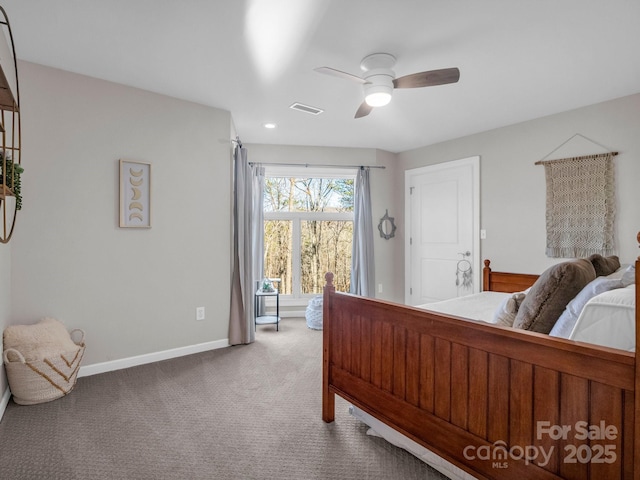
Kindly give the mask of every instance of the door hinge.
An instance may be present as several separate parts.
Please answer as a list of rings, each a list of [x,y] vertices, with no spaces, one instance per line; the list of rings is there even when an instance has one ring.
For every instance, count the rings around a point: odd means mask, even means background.
[[[412,237],[410,237],[410,245],[412,245]]]
[[[412,295],[413,294],[412,289],[410,286],[410,295]]]
[[[413,187],[410,187],[410,195],[414,194],[413,193],[413,191],[415,187],[411,186]]]

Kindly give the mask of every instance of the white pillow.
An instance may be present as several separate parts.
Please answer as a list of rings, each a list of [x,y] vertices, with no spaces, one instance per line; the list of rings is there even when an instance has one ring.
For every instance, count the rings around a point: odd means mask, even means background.
[[[623,275],[629,266],[628,264],[624,264],[626,265],[621,265],[616,271],[608,275],[604,276],[605,278],[614,279],[618,279],[622,278]]]
[[[599,294],[607,291],[624,287],[623,282],[621,278],[610,278],[602,276],[592,281],[583,288],[569,303],[549,333],[550,336],[568,338],[572,331],[585,305],[590,299]]]
[[[492,323],[502,326],[512,327],[520,305],[525,297],[525,293],[521,292],[518,292],[504,299],[499,306],[494,315]]]
[[[634,264],[632,264],[625,270],[622,276],[622,279],[623,287],[626,287],[632,284],[635,284],[635,279],[636,273]]]

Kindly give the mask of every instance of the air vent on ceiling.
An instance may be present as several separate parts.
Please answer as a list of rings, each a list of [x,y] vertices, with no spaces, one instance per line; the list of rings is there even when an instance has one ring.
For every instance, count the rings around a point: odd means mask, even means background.
[[[289,107],[292,109],[296,110],[315,115],[317,115],[323,112],[324,110],[314,107],[295,102]]]

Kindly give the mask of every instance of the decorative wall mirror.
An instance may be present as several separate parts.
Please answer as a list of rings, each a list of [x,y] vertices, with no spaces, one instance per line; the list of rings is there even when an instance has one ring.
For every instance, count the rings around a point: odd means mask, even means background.
[[[378,229],[380,233],[380,236],[388,240],[389,239],[395,236],[396,226],[394,222],[394,217],[388,217],[388,210],[386,210],[384,215],[381,219],[378,225]]]
[[[21,174],[23,170],[21,163],[21,144],[17,63],[12,35],[8,18],[4,9],[0,6],[0,27],[2,31],[0,35],[0,174],[0,243],[7,243],[11,238],[14,228],[17,211],[22,208],[21,185]]]

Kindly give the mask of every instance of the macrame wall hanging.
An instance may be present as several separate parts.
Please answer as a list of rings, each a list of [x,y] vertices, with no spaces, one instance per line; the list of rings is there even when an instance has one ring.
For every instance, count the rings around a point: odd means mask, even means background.
[[[607,256],[615,254],[614,218],[616,213],[615,198],[615,182],[613,158],[618,152],[607,153],[535,162],[545,166],[546,190],[546,256],[557,258],[571,258],[586,257],[595,253]]]

